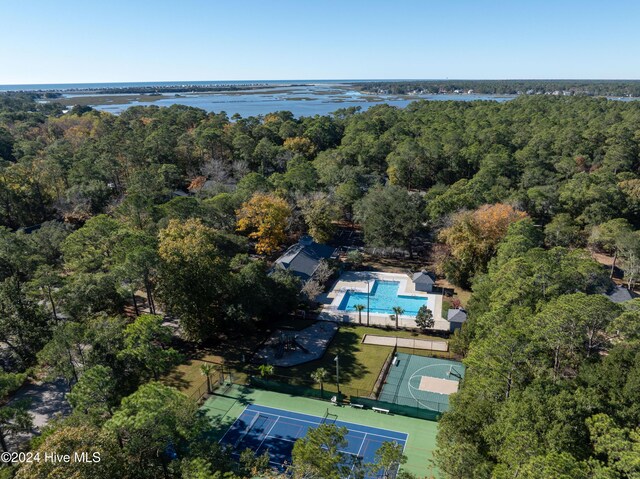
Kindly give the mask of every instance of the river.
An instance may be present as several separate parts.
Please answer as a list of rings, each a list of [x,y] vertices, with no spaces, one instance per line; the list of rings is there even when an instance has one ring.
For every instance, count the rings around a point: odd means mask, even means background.
[[[345,84],[329,83],[317,83],[313,84],[276,87],[243,91],[216,93],[197,93],[163,94],[160,99],[145,102],[143,98],[123,103],[113,95],[91,95],[96,102],[90,105],[96,109],[118,114],[130,107],[138,105],[146,106],[150,105],[165,106],[180,104],[200,108],[208,112],[226,112],[230,117],[237,114],[243,117],[262,115],[275,111],[288,110],[296,117],[328,114],[342,108],[359,107],[364,110],[378,104],[384,103],[402,108],[414,101],[421,99],[441,101],[450,100],[462,100],[467,101],[484,100],[507,101],[515,96],[476,95],[472,94],[402,95],[365,94]],[[71,99],[80,95],[77,93],[67,93],[65,97]]]

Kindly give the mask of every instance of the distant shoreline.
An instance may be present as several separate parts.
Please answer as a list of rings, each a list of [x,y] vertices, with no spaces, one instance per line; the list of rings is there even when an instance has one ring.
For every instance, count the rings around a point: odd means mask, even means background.
[[[89,93],[94,94],[102,92],[106,94],[118,92],[125,93],[170,92],[200,92],[233,91],[263,88],[302,86],[317,84],[350,84],[358,81],[326,80],[311,81],[293,80],[265,81],[204,81],[182,82],[133,82],[111,83],[80,83],[58,84],[32,84],[0,85],[0,93],[10,92],[37,93]]]
[[[394,94],[398,95],[441,94],[521,95],[526,94],[551,94],[561,96],[572,96],[576,95],[632,98],[640,97],[640,80],[448,80],[337,80],[275,80],[140,82],[13,85],[0,85],[0,93],[10,92],[39,94],[49,98],[70,94],[87,95],[158,95],[176,93],[226,93],[319,85],[339,85],[346,88],[368,94]]]
[[[640,98],[640,82],[598,82],[480,81],[399,81],[391,82],[371,81],[275,82],[230,82],[168,83],[47,85],[47,89],[35,91],[12,91],[3,95],[26,95],[40,103],[60,104],[64,110],[74,107],[89,107],[119,115],[132,106],[150,106],[167,107],[176,104],[200,108],[208,112],[224,112],[230,115],[250,116],[263,115],[276,111],[289,110],[297,117],[331,113],[339,109],[350,108],[365,110],[380,103],[402,108],[417,100],[436,101],[489,101],[504,102],[523,96],[543,95],[567,97],[580,96],[603,97],[621,101],[633,101]]]
[[[0,92],[7,93],[30,93],[54,95],[72,94],[89,95],[130,94],[138,94],[147,95],[173,93],[205,93],[228,92],[240,91],[244,92],[259,89],[270,89],[288,86],[303,86],[299,84],[269,84],[251,83],[253,84],[223,85],[212,84],[200,85],[191,85],[187,84],[175,85],[124,86],[114,86],[53,88],[2,90],[3,86],[0,86]]]

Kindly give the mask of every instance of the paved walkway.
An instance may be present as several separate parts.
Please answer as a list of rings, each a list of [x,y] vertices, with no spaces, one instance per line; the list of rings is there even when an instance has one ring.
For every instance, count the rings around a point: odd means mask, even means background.
[[[30,383],[20,388],[12,398],[11,402],[25,399],[30,401],[29,411],[33,419],[33,427],[30,432],[10,437],[8,443],[11,451],[18,445],[30,439],[35,435],[40,433],[42,428],[48,424],[52,419],[58,416],[65,416],[71,413],[71,408],[66,399],[67,385],[64,380],[60,379],[53,382]]]
[[[368,344],[386,346],[396,346],[406,348],[448,352],[448,344],[446,341],[406,338],[391,336],[382,336],[367,334],[365,334],[362,341],[363,344]]]
[[[322,311],[318,314],[318,319],[321,320],[345,323],[359,325],[359,320],[357,312],[354,313],[338,310],[332,307],[325,306]],[[395,317],[391,318],[389,314],[384,314],[370,313],[368,323],[367,318],[366,311],[362,312],[362,325],[368,325],[395,329]],[[401,315],[399,317],[398,326],[401,328],[419,329],[413,317]],[[450,325],[449,321],[442,319],[439,320],[435,319],[433,329],[437,331],[450,331]]]

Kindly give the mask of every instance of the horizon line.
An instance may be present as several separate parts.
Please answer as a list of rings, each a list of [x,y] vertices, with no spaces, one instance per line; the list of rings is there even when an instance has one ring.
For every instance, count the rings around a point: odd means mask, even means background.
[[[592,81],[613,82],[617,81],[634,82],[640,82],[640,78],[323,78],[311,78],[309,79],[246,79],[234,80],[230,79],[218,80],[142,80],[120,81],[88,81],[66,82],[12,83],[1,83],[0,87],[32,87],[56,85],[77,85],[120,84],[143,83],[153,84],[156,83],[172,83],[188,85],[198,83],[222,83],[226,82],[241,83],[284,82],[328,82],[332,81],[339,82],[392,82],[415,81],[433,82],[436,81],[485,81],[490,82],[503,81]]]

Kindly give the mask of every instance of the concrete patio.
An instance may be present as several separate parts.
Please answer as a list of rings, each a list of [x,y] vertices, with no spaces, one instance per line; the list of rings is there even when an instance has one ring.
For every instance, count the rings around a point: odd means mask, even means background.
[[[353,323],[358,323],[359,316],[357,311],[346,311],[339,308],[346,293],[350,291],[355,292],[367,293],[375,280],[399,282],[398,295],[424,297],[434,316],[434,325],[432,329],[444,331],[450,331],[450,323],[442,317],[442,304],[443,296],[439,294],[417,291],[414,284],[407,274],[379,272],[361,271],[350,271],[342,274],[332,286],[328,293],[322,295],[317,299],[324,305],[318,319],[324,320]],[[390,327],[395,327],[395,318],[390,318],[390,314],[385,314],[377,312],[368,312],[364,309],[362,313],[362,324]],[[417,328],[414,316],[400,314],[398,324],[402,328]]]

